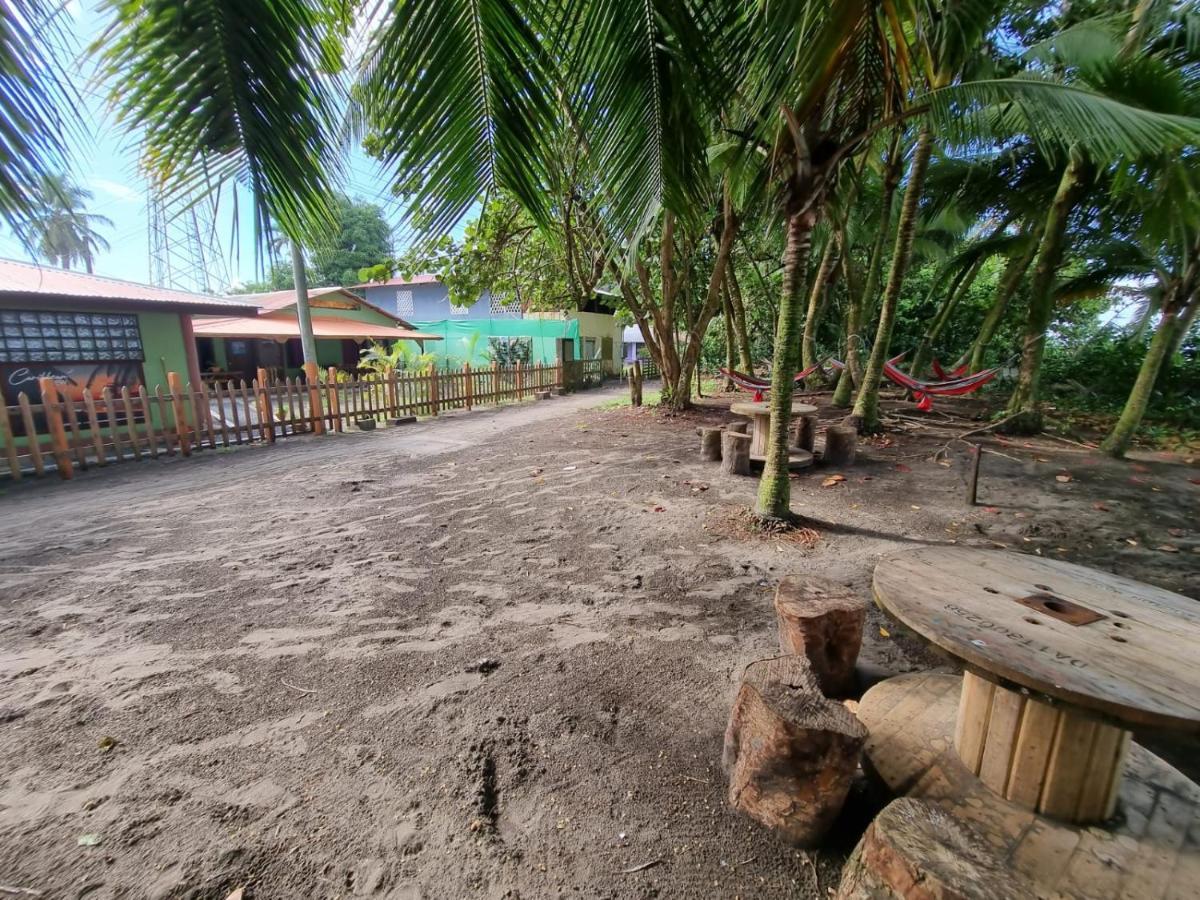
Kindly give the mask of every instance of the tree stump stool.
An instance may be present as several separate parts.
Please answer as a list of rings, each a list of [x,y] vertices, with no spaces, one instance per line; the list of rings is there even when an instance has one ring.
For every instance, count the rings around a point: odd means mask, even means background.
[[[727,423],[724,427],[726,431],[743,434],[748,434],[748,431],[750,423],[747,421],[737,421],[735,422]]]
[[[777,590],[774,603],[778,624],[781,652],[802,656],[807,659],[822,690],[828,697],[843,697],[851,693],[855,686],[855,667],[861,646],[867,604],[846,588],[831,582],[807,578],[788,577],[781,581]]]
[[[548,390],[543,391],[537,391],[534,396],[536,400],[550,400],[551,396],[551,392]]]
[[[792,446],[810,452],[814,451],[817,417],[807,415],[800,417],[793,421],[790,430],[790,435]]]
[[[386,421],[387,427],[397,427],[411,424],[415,424],[417,420],[416,416],[404,416],[388,418]]]
[[[1003,854],[997,852],[986,836],[933,803],[903,797],[889,804],[870,825],[844,867],[836,900],[882,900],[887,897],[911,900],[959,900],[963,898],[994,898],[1000,900],[1041,896],[1027,879],[1014,871]]]
[[[749,435],[727,430],[721,433],[721,471],[726,474],[741,475],[750,475],[750,449],[751,439]]]
[[[700,429],[701,444],[700,449],[700,458],[705,461],[720,461],[722,457],[722,428],[705,427]]]
[[[826,428],[825,444],[821,459],[823,463],[827,465],[848,466],[854,463],[856,454],[857,432],[853,427],[840,425],[831,425]]]
[[[376,428],[376,422],[374,418],[360,418],[356,420],[356,427],[361,431],[374,431]]]
[[[725,736],[723,763],[729,775],[729,801],[734,808],[778,832],[788,841],[801,846],[814,846],[823,838],[844,804],[868,731],[843,704],[825,698],[805,658],[797,656],[783,656],[754,662],[745,669]]]

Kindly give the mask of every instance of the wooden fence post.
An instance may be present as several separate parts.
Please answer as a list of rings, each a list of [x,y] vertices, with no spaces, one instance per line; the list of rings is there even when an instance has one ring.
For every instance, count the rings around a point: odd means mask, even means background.
[[[499,363],[498,360],[493,360],[492,367],[492,387],[493,401],[494,405],[499,405],[501,401],[501,384]]]
[[[274,420],[267,369],[259,367],[257,371],[257,377],[255,384],[260,406],[260,434],[269,443],[274,443],[275,439],[274,426]]]
[[[41,391],[43,411],[51,438],[53,453],[60,477],[64,480],[73,479],[73,467],[60,407],[57,388],[53,378],[38,378],[39,387]],[[32,434],[29,439],[36,441],[38,435]]]
[[[439,411],[439,377],[436,365],[431,364],[429,371],[429,392],[431,411],[432,416],[437,416]]]
[[[303,367],[308,388],[310,407],[310,415],[314,433],[322,436],[325,432],[324,413],[322,407],[321,393],[320,389],[317,364],[313,362],[305,362]]]
[[[168,384],[179,442],[180,449],[183,456],[189,456],[191,452],[191,444],[185,412],[185,406],[183,400],[183,389],[180,374],[173,372],[168,372]]]
[[[516,364],[516,383],[517,399],[521,401],[524,397],[524,367],[522,361],[518,360]]]
[[[340,433],[344,431],[340,410],[340,401],[337,384],[337,367],[330,366],[327,370],[327,401],[334,431]]]
[[[1,396],[0,399],[0,440],[3,440],[5,452],[12,477],[16,481],[21,480],[22,474],[12,430],[9,410]]]
[[[471,364],[468,362],[463,365],[463,371],[465,374],[465,401],[467,410],[473,409],[473,378]]]

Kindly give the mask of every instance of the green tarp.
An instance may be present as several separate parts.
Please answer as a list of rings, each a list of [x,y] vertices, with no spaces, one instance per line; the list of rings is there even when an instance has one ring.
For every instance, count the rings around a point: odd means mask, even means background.
[[[531,319],[492,319],[452,320],[448,319],[431,322],[412,322],[417,331],[441,335],[444,340],[426,342],[425,350],[435,355],[439,364],[447,362],[455,366],[469,360],[472,365],[489,365],[490,337],[509,338],[530,338],[532,345],[531,364],[552,364],[558,361],[558,340],[571,339],[574,344],[574,358],[579,359],[579,320]]]

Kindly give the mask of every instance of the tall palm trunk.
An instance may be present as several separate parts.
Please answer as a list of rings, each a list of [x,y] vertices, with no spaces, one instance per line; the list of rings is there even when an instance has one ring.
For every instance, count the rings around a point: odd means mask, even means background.
[[[738,361],[742,371],[748,374],[753,373],[753,362],[749,340],[745,308],[732,257],[727,269],[728,284],[730,291],[730,303],[733,316],[733,324],[737,345]]]
[[[735,359],[735,340],[731,294],[727,280],[723,290],[723,309],[722,316],[724,328],[725,346],[725,364],[726,374],[723,380],[722,390],[726,392],[734,391],[734,385],[732,379],[728,373],[736,368]]]
[[[969,373],[973,374],[983,369],[983,359],[987,348],[1003,320],[1007,307],[1016,293],[1027,270],[1032,262],[1039,240],[1041,224],[1026,229],[1027,246],[1023,251],[1010,257],[996,288],[995,297],[969,353]]]
[[[874,431],[878,429],[878,392],[884,364],[887,360],[900,290],[910,257],[915,232],[919,202],[932,149],[932,133],[929,125],[923,124],[919,131],[900,214],[888,280],[883,299],[875,340],[849,422],[862,431]]]
[[[976,279],[983,264],[982,257],[966,269],[958,272],[932,321],[919,342],[909,371],[913,378],[921,378],[932,361],[933,355],[933,347],[940,337],[962,297],[966,294]]]
[[[776,519],[790,518],[790,495],[788,433],[791,417],[793,381],[797,366],[803,297],[803,281],[811,249],[812,231],[816,221],[816,214],[810,207],[790,214],[787,221],[785,250],[783,260],[783,287],[775,340],[770,399],[770,426],[763,472],[759,487],[756,510],[760,516]]]
[[[831,400],[833,406],[840,408],[849,408],[852,402],[854,389],[863,383],[863,340],[861,332],[867,312],[875,310],[874,295],[878,287],[886,241],[891,229],[892,209],[901,171],[902,154],[899,147],[900,129],[896,129],[893,133],[884,170],[879,223],[868,259],[866,275],[861,292],[850,293],[846,316],[845,367],[840,375]]]
[[[811,286],[804,325],[802,344],[801,365],[804,370],[816,364],[816,332],[823,307],[822,301],[826,294],[826,288],[836,263],[835,246],[836,242],[834,236],[830,234],[825,246],[819,265]],[[819,378],[815,373],[809,380],[809,385],[814,387]]]
[[[1157,328],[1121,414],[1112,431],[1101,444],[1101,451],[1117,458],[1123,458],[1145,413],[1155,386],[1165,365],[1169,365],[1170,359],[1180,337],[1188,331],[1200,306],[1200,301],[1193,297],[1185,307],[1177,304],[1165,311]]]
[[[1085,194],[1087,185],[1086,162],[1077,148],[1072,148],[1069,161],[1063,172],[1055,197],[1048,212],[1032,278],[1019,375],[1007,409],[1010,420],[1004,428],[1011,433],[1036,433],[1042,429],[1042,418],[1036,397],[1047,331],[1054,314],[1054,283],[1064,251],[1070,215]]]
[[[296,296],[296,305],[302,348],[303,362],[317,364],[316,344],[313,333],[308,294],[306,272],[302,249],[296,240],[290,241],[291,249],[293,274]]]

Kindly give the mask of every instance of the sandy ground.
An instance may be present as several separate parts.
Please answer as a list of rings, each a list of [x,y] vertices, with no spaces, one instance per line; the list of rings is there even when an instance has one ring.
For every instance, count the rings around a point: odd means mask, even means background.
[[[824,897],[863,823],[852,808],[823,852],[802,854],[726,808],[718,757],[729,704],[743,664],[774,650],[771,594],[780,576],[812,574],[841,581],[868,595],[870,570],[880,554],[931,540],[1004,547],[1084,562],[1200,597],[1197,470],[1173,458],[1115,463],[1062,441],[988,441],[979,508],[962,503],[967,458],[960,443],[940,462],[927,457],[959,429],[920,426],[864,448],[864,460],[830,488],[817,471],[796,479],[794,509],[853,530],[826,534],[813,550],[769,539],[738,540],[723,531],[731,513],[753,501],[754,480],[724,477],[696,457],[695,422],[728,418],[720,408],[670,421],[652,411],[600,410],[595,392],[503,410],[448,416],[399,430],[319,438],[87,473],[74,483],[8,486],[0,511],[0,884],[40,891],[44,897],[222,898],[241,886],[247,898]],[[873,677],[936,665],[914,639],[871,610],[862,665]],[[1193,747],[1170,743],[1176,763],[1197,762]]]

